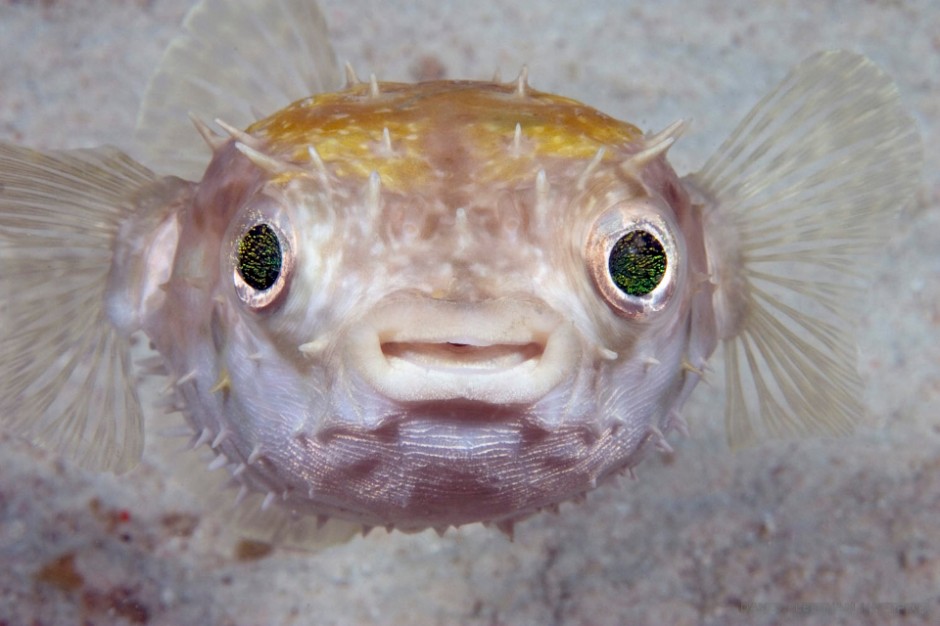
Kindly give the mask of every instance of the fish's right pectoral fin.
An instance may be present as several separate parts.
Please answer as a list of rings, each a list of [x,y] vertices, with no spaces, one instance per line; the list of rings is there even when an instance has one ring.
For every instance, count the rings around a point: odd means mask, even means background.
[[[130,339],[115,329],[105,312],[105,294],[115,241],[122,222],[132,210],[134,193],[155,181],[152,173],[116,150],[107,148],[46,154],[0,142],[0,425],[40,446],[61,452],[85,467],[123,471],[138,463],[143,445],[142,414],[131,372]]]
[[[903,109],[897,89],[889,77],[866,58],[849,51],[817,53],[795,68],[774,91],[759,103],[700,172],[688,178],[689,187],[706,203],[707,237],[719,334],[723,341],[727,385],[726,428],[731,445],[749,444],[765,437],[847,433],[864,415],[861,380],[857,373],[855,332],[863,315],[873,272],[900,210],[910,201],[917,188],[922,166],[921,143],[914,122]]]

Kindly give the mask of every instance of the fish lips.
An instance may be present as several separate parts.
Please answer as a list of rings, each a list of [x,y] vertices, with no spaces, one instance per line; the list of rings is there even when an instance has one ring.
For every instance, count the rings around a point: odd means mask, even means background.
[[[577,331],[546,304],[535,299],[503,298],[469,302],[412,295],[397,295],[383,300],[346,336],[344,362],[381,396],[396,403],[439,403],[449,401],[481,403],[495,405],[529,405],[537,402],[575,373],[581,362],[582,349]]]

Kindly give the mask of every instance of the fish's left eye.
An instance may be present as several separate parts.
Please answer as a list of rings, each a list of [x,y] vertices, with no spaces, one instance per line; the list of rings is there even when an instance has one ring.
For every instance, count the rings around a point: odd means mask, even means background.
[[[665,274],[668,262],[663,245],[655,235],[645,230],[636,229],[628,232],[616,241],[608,257],[608,272],[615,285],[627,295],[638,297],[648,295],[660,284]]]
[[[585,253],[596,290],[619,316],[631,318],[643,318],[664,308],[674,292],[679,260],[679,252],[673,230],[660,207],[650,200],[635,200],[610,208],[594,222]]]
[[[261,309],[274,302],[286,285],[286,276],[290,267],[290,250],[287,240],[273,224],[259,222],[245,229],[235,242],[233,253],[234,274],[233,278],[238,295],[245,303],[255,309]]]

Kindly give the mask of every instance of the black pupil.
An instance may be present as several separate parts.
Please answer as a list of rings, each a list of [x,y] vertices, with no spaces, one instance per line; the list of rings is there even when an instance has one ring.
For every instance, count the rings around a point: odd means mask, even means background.
[[[277,235],[269,225],[261,223],[252,227],[238,240],[236,254],[236,267],[239,274],[248,285],[257,290],[267,290],[275,283],[280,273],[282,265],[282,251]]]
[[[644,296],[650,293],[659,285],[666,271],[667,259],[662,243],[652,234],[643,230],[634,230],[624,235],[616,242],[609,255],[608,267],[611,278],[620,290],[631,296]]]

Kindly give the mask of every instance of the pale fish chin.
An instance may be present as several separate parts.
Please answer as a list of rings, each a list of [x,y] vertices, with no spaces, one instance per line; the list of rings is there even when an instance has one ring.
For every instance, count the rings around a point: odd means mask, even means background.
[[[574,375],[581,362],[582,350],[578,332],[547,305],[535,299],[504,298],[472,302],[435,299],[404,291],[385,298],[348,334],[343,357],[346,365],[378,394],[394,402],[436,402],[453,400],[508,405],[533,404]]]

